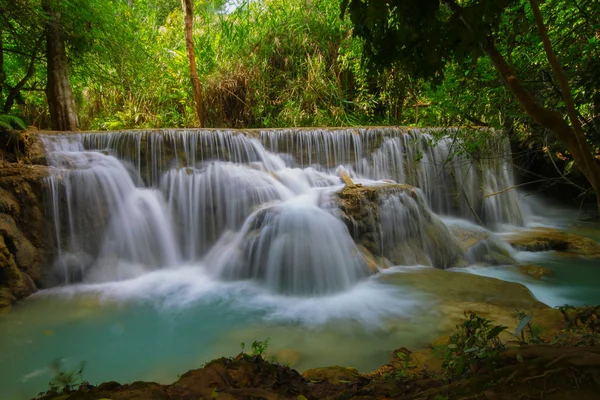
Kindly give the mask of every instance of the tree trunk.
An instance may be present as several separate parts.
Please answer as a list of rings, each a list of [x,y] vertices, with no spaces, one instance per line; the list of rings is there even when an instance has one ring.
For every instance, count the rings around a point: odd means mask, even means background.
[[[539,7],[537,0],[530,0],[532,8],[548,60],[558,80],[562,95],[572,127],[574,139],[572,146],[577,148],[580,154],[579,159],[569,146],[569,150],[572,154],[580,169],[590,182],[596,194],[599,213],[600,213],[600,164],[593,155],[593,152],[587,141],[581,122],[578,117],[568,80],[553,50]]]
[[[193,38],[193,0],[182,0],[182,7],[184,15],[185,25],[186,44],[190,68],[190,76],[192,85],[196,119],[197,124],[201,127],[205,127],[205,117],[203,99],[202,89],[198,75],[195,58]]]
[[[51,118],[51,125],[53,130],[64,131],[76,130],[78,127],[78,119],[74,99],[69,81],[68,70],[68,63],[66,55],[64,38],[61,29],[59,15],[53,7],[54,0],[43,0],[42,5],[43,9],[47,16],[46,31],[47,81],[46,92]]]

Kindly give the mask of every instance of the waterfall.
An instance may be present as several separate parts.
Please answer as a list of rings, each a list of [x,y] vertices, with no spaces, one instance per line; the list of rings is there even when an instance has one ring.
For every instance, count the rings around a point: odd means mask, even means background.
[[[369,224],[377,225],[382,248],[378,250],[396,263],[419,263],[446,268],[462,257],[454,239],[435,213],[481,222],[492,228],[500,224],[522,224],[518,198],[509,188],[513,186],[508,140],[492,135],[485,146],[493,156],[474,160],[459,152],[447,131],[397,128],[364,128],[356,129],[210,130],[164,130],[42,135],[52,172],[48,184],[56,244],[55,275],[66,282],[97,282],[128,279],[156,270],[193,263],[210,271],[217,279],[252,280],[272,291],[290,295],[322,295],[346,290],[369,273],[350,227],[331,206],[342,185],[338,170],[343,167],[354,180],[369,185],[391,181],[416,186],[415,196],[402,192],[380,197]]]
[[[94,276],[103,280],[110,280],[135,276],[149,269],[178,264],[179,256],[174,250],[175,243],[174,232],[170,219],[165,211],[166,205],[161,193],[157,190],[137,187],[131,175],[135,172],[127,169],[126,164],[114,157],[99,152],[85,151],[80,144],[61,137],[57,139],[45,137],[45,141],[53,173],[48,179],[58,255],[55,265],[57,271],[65,281],[77,280],[85,276],[93,263],[110,265],[100,274],[94,270]],[[131,263],[139,273],[130,273],[115,267],[115,260]]]
[[[318,207],[313,199],[300,197],[292,201],[260,209],[249,218],[239,235],[229,247],[215,248],[215,252],[224,252],[231,256],[215,260],[220,276],[229,279],[255,279],[263,281],[278,292],[295,295],[320,295],[328,293],[347,290],[360,279],[368,275],[368,269],[342,222],[326,211]]]
[[[186,168],[169,170],[162,176],[161,189],[166,194],[171,211],[181,229],[179,238],[184,256],[189,259],[193,260],[204,254],[224,232],[238,230],[256,207],[266,204],[291,198],[293,193],[270,174],[264,171],[251,169],[241,165],[221,162],[215,162],[207,165],[201,169]]]
[[[381,197],[379,201],[379,214],[378,218],[381,229],[380,233],[381,237],[382,255],[396,264],[405,265],[419,264],[446,268],[452,266],[463,257],[462,251],[457,241],[439,218],[431,212],[426,205],[421,191],[404,191],[392,192]]]
[[[406,183],[422,189],[429,205],[437,213],[457,216],[474,221],[480,219],[490,226],[502,223],[519,225],[523,222],[520,209],[513,190],[499,196],[483,196],[499,192],[499,188],[513,187],[510,146],[506,138],[493,135],[488,139],[484,148],[491,154],[479,161],[470,159],[459,151],[459,146],[453,144],[452,134],[456,129],[363,128],[360,129],[304,130],[269,130],[261,132],[261,139],[266,148],[274,152],[294,155],[296,164],[301,167],[316,166],[324,171],[331,171],[342,165],[352,172],[352,177],[363,177],[376,180],[390,179],[400,183]]]

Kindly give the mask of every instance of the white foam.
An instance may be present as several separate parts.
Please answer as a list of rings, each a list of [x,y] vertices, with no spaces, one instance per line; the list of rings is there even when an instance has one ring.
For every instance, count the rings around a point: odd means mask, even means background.
[[[82,294],[94,294],[106,302],[141,302],[148,303],[165,312],[172,312],[191,307],[226,302],[234,309],[257,313],[264,321],[286,323],[297,323],[313,326],[325,324],[337,320],[356,321],[370,328],[380,325],[386,318],[411,316],[424,304],[422,299],[414,292],[388,285],[373,277],[359,283],[345,292],[319,297],[283,296],[272,292],[252,281],[225,282],[217,280],[210,275],[202,265],[192,265],[175,269],[155,271],[134,279],[117,282],[73,285],[42,291],[37,295],[74,296]]]

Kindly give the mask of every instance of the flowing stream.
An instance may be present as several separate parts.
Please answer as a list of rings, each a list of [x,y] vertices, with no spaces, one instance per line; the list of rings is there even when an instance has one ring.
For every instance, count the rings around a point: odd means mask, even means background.
[[[469,261],[448,228],[450,217],[464,224],[480,223],[495,232],[536,222],[515,190],[502,191],[514,186],[508,142],[491,132],[485,146],[492,156],[475,161],[462,154],[452,140],[454,131],[389,128],[356,129],[296,129],[259,131],[179,130],[105,132],[45,136],[43,140],[53,172],[47,182],[56,256],[51,275],[58,287],[37,293],[0,318],[0,390],[3,398],[29,398],[46,389],[52,373],[47,366],[57,358],[68,368],[85,360],[84,378],[94,384],[109,380],[151,380],[169,382],[188,369],[197,368],[212,358],[239,353],[241,344],[270,337],[269,355],[298,369],[335,364],[353,366],[367,372],[386,362],[392,348],[422,346],[445,332],[451,324],[433,306],[443,301],[434,294],[447,289],[439,287],[430,292],[389,281],[385,275],[415,273],[426,266],[444,269],[463,257]],[[374,275],[336,206],[336,193],[344,187],[339,175],[342,170],[364,187],[398,182],[419,188],[414,197],[397,190],[379,200],[379,213],[368,220],[380,228],[382,252],[405,267]],[[518,281],[505,270],[469,267],[464,271]],[[553,305],[559,300],[530,284],[530,288],[539,299]],[[574,299],[582,303],[598,296],[592,293]],[[558,276],[555,286],[570,278]]]

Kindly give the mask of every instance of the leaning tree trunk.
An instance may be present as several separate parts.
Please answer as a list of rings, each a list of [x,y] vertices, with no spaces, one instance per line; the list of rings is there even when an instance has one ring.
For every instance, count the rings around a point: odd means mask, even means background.
[[[492,62],[495,68],[515,98],[528,115],[545,128],[554,133],[561,142],[566,145],[578,167],[591,185],[596,195],[598,210],[600,214],[600,161],[596,160],[583,132],[581,125],[574,112],[574,106],[566,78],[551,48],[544,25],[535,0],[530,0],[543,41],[548,41],[544,44],[546,52],[551,64],[561,83],[561,89],[565,102],[569,109],[569,118],[574,126],[566,122],[561,114],[553,110],[546,108],[539,104],[518,78],[515,71],[496,47],[493,37],[480,37],[479,42],[482,48]],[[474,34],[473,28],[462,16],[462,7],[454,0],[440,0],[445,4],[460,18],[469,33]],[[571,100],[571,106],[567,105],[569,99]],[[558,73],[556,67],[559,66]]]
[[[76,130],[78,127],[78,119],[74,99],[69,80],[68,71],[68,64],[65,47],[65,43],[60,24],[59,14],[53,6],[54,0],[42,0],[42,6],[47,16],[46,31],[47,80],[46,93],[50,112],[52,129],[60,131]]]
[[[591,184],[596,194],[599,214],[600,212],[600,164],[593,155],[592,150],[587,141],[583,127],[578,117],[568,80],[553,50],[539,7],[537,0],[529,0],[532,8],[548,60],[558,80],[564,102],[566,106],[568,115],[572,128],[571,138],[568,147],[581,171],[586,177]]]
[[[200,127],[205,127],[205,117],[203,99],[202,89],[198,75],[195,58],[193,38],[193,0],[182,0],[182,6],[185,22],[185,28],[186,44],[190,68],[190,76],[192,85],[195,111],[197,122]]]

